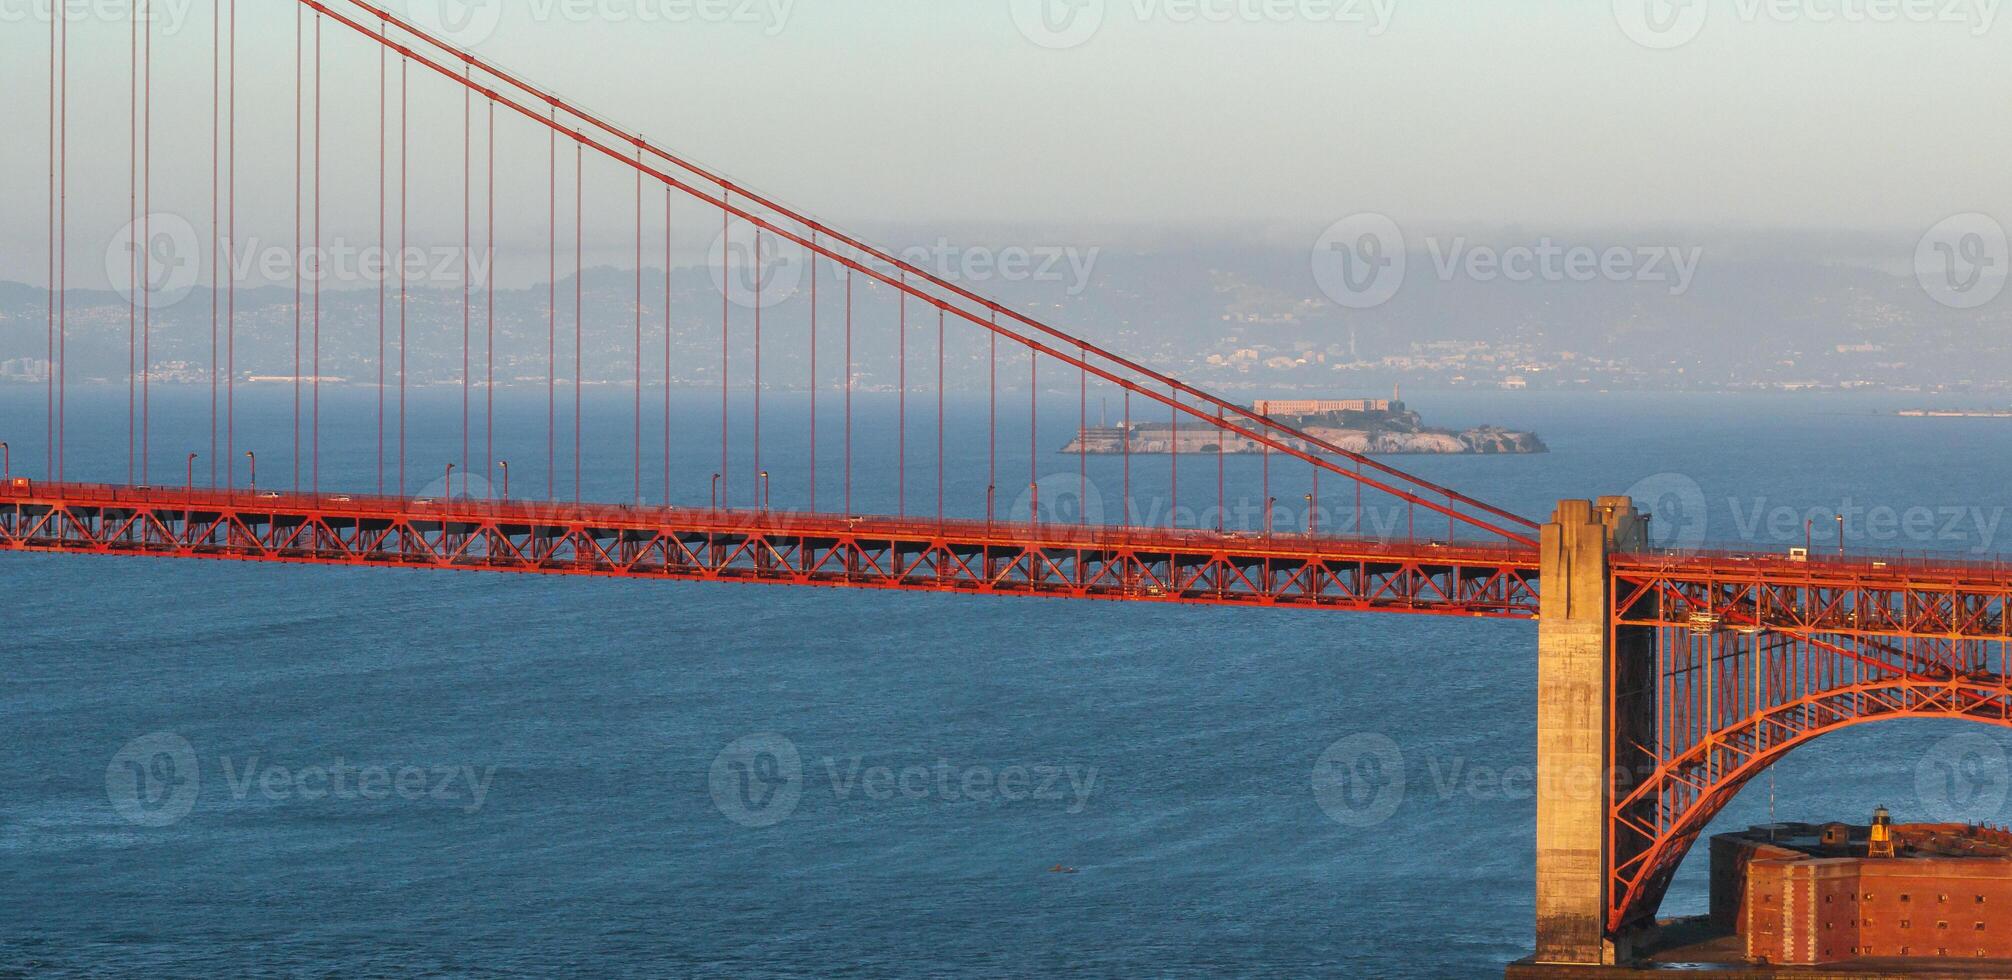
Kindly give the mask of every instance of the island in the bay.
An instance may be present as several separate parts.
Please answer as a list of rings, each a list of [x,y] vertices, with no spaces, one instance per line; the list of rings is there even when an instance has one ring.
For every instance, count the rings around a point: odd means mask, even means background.
[[[1335,400],[1266,400],[1253,403],[1252,411],[1344,450],[1370,455],[1433,454],[1528,454],[1549,452],[1536,434],[1487,425],[1462,431],[1429,427],[1400,398]],[[1170,420],[1087,427],[1062,450],[1065,454],[1167,454],[1260,454],[1265,445],[1195,420],[1175,424]],[[1306,451],[1315,449],[1296,437],[1281,441],[1295,449]]]

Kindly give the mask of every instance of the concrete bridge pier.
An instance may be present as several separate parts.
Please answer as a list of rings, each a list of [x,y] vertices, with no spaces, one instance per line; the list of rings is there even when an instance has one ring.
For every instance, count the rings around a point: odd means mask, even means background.
[[[1627,497],[1602,497],[1599,501],[1561,500],[1553,520],[1542,528],[1538,701],[1536,916],[1536,964],[1612,965],[1632,958],[1632,936],[1608,934],[1606,917],[1611,906],[1609,813],[1618,794],[1623,794],[1644,760],[1631,744],[1652,744],[1653,707],[1652,638],[1646,631],[1615,629],[1609,555],[1646,548],[1647,520]]]

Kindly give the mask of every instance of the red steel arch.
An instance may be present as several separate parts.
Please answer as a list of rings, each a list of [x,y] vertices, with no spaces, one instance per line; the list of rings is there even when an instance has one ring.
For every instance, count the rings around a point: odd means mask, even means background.
[[[1616,763],[1608,821],[1609,931],[1614,935],[1651,922],[1680,864],[1704,829],[1752,779],[1794,750],[1824,735],[1868,723],[1907,719],[1964,720],[2012,728],[2012,676],[2007,676],[2011,595],[2002,569],[1991,565],[1871,558],[1809,562],[1755,555],[1620,556],[1614,575],[1614,641],[1624,663],[1608,693],[1617,720],[1611,746]]]

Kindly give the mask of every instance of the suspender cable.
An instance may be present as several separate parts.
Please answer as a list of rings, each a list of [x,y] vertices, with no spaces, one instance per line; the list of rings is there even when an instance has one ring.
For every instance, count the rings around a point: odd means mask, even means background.
[[[461,186],[463,201],[462,300],[463,325],[462,394],[462,470],[465,487],[468,483],[467,475],[472,474],[470,443],[471,411],[472,245],[472,86],[463,85],[463,176]],[[464,66],[464,78],[472,78],[472,67]]]
[[[844,484],[844,511],[848,517],[853,513],[852,498],[852,441],[853,433],[852,400],[854,381],[853,346],[853,275],[848,269],[845,276],[845,375]]]
[[[1079,495],[1078,500],[1079,524],[1086,524],[1088,511],[1087,449],[1087,367],[1081,367],[1079,371],[1079,430],[1078,434],[1079,458]],[[1079,347],[1079,354],[1086,365],[1088,354],[1087,347]]]
[[[293,367],[292,374],[293,400],[292,485],[295,492],[300,490],[300,459],[302,403],[301,380],[301,348],[304,258],[302,240],[304,232],[302,209],[304,117],[301,107],[304,100],[304,7],[295,8],[295,88],[293,98],[294,138],[294,180],[292,188],[294,213],[293,292]]]
[[[995,515],[995,499],[997,488],[997,421],[998,379],[997,358],[998,336],[995,332],[989,334],[990,348],[988,358],[989,388],[988,421],[988,461],[987,522],[991,522]],[[996,325],[996,313],[992,318]]]
[[[664,325],[665,329],[664,348],[664,502],[666,509],[672,505],[672,437],[671,433],[672,415],[672,345],[673,325],[671,308],[672,302],[672,223],[673,219],[671,190],[666,189],[665,202],[664,267]]]
[[[400,106],[399,246],[397,263],[399,290],[399,371],[398,489],[400,498],[407,494],[407,423],[408,331],[408,291],[407,250],[409,227],[409,60],[402,56],[400,68],[401,99]]]
[[[633,499],[639,506],[643,500],[641,481],[642,458],[641,449],[642,423],[642,367],[643,355],[642,332],[643,321],[642,228],[643,224],[642,197],[642,175],[639,169],[635,181],[635,260],[634,333],[634,476]],[[638,161],[642,157],[638,149]]]
[[[149,451],[150,447],[151,302],[152,298],[151,247],[151,48],[153,32],[150,19],[142,31],[142,94],[144,98],[142,122],[142,180],[141,203],[142,278],[141,405],[140,476],[142,484],[150,483]],[[151,4],[147,4],[143,19],[151,17]]]
[[[819,393],[817,364],[818,350],[818,281],[819,265],[817,252],[813,250],[810,254],[810,312],[809,371],[810,387],[809,428],[809,512],[818,513],[817,486],[818,466],[817,443],[817,416]],[[817,234],[813,231],[813,242]]]
[[[497,261],[495,246],[495,103],[490,99],[487,104],[488,117],[486,126],[487,154],[487,168],[485,187],[487,200],[485,222],[486,244],[483,264],[486,295],[485,302],[486,329],[485,354],[487,364],[485,392],[485,481],[496,469],[494,429],[495,375],[495,265]]]
[[[722,506],[729,502],[730,475],[728,450],[729,428],[729,335],[732,275],[730,266],[731,246],[730,212],[723,207],[721,215],[721,247],[722,257],[720,287],[721,294],[721,354],[720,465],[717,474],[719,485],[717,499]],[[732,188],[727,186],[723,191],[723,200],[731,201]]]
[[[314,26],[314,130],[313,186],[314,274],[312,282],[313,306],[313,349],[312,368],[314,372],[311,437],[313,449],[311,471],[311,487],[316,494],[320,492],[319,473],[319,393],[321,374],[320,366],[321,288],[324,271],[322,252],[322,192],[321,187],[322,139],[322,17],[317,13]]]
[[[754,232],[753,262],[753,278],[745,281],[751,282],[754,294],[753,407],[752,439],[754,487],[756,495],[756,506],[758,510],[766,508],[767,482],[762,475],[761,448],[762,400],[762,364],[763,286],[762,272],[763,244],[759,229]]]
[[[583,501],[582,477],[583,463],[583,346],[584,340],[583,293],[584,154],[576,133],[576,161],[575,174],[576,196],[575,227],[575,276],[574,415],[574,495],[576,505]]]
[[[129,222],[127,229],[130,240],[128,259],[128,276],[130,292],[128,299],[128,381],[128,484],[138,483],[138,313],[143,287],[139,265],[147,245],[141,232],[139,204],[140,138],[139,108],[141,92],[138,26],[145,13],[139,3],[134,3],[129,20]]]
[[[906,381],[906,302],[907,294],[904,288],[898,294],[897,344],[899,369],[898,424],[898,454],[897,458],[898,516],[906,516],[905,497],[906,406],[906,396],[908,392]]]
[[[945,417],[945,370],[947,361],[945,351],[945,311],[939,306],[937,347],[938,351],[937,450],[937,517],[940,525],[945,517],[945,466],[944,457],[945,441],[944,437]]]
[[[376,416],[377,455],[376,482],[378,495],[383,496],[385,481],[385,435],[386,279],[389,273],[388,265],[378,271],[377,399]],[[378,247],[383,250],[387,245],[385,212],[387,205],[386,183],[387,137],[387,66],[388,49],[380,45],[378,49],[379,59],[378,138]]]
[[[229,121],[226,139],[228,145],[227,220],[228,231],[225,254],[231,263],[228,273],[226,323],[226,416],[225,467],[228,489],[235,489],[235,365],[236,227],[235,192],[236,180],[235,99],[237,90],[235,53],[236,45],[237,1],[231,0],[229,23],[230,34],[227,52],[229,71],[229,86],[228,95]]]
[[[552,111],[552,127],[549,133],[549,160],[548,165],[550,217],[548,228],[548,489],[547,501],[557,500],[556,485],[557,464],[556,445],[556,380],[558,367],[556,350],[557,320],[556,264],[557,260],[557,111],[555,107]]]
[[[670,507],[670,190],[667,186],[664,190],[664,507]]]
[[[65,4],[65,15],[57,18],[61,25],[59,40],[61,59],[59,71],[60,86],[58,108],[57,172],[56,176],[57,204],[56,238],[57,242],[56,276],[57,286],[57,341],[53,373],[56,388],[55,469],[57,481],[62,482],[66,474],[67,442],[67,99],[67,30],[68,18]]]
[[[217,266],[220,201],[221,75],[220,31],[221,27],[221,0],[212,5],[212,130],[210,144],[212,169],[209,238],[211,268],[210,281],[210,353],[209,364],[210,386],[210,442],[209,447],[210,469],[209,487],[214,488],[218,484],[219,408],[218,390],[219,322],[218,270]]]

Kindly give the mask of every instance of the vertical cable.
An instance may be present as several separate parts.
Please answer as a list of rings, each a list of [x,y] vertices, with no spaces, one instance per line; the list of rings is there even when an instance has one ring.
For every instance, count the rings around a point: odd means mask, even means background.
[[[1168,528],[1177,527],[1178,497],[1178,462],[1180,453],[1179,438],[1179,389],[1169,389],[1173,399],[1170,411],[1171,424],[1169,446],[1170,478],[1170,501],[1168,513]]]
[[[664,507],[670,507],[670,192],[670,187],[664,187]]]
[[[556,445],[556,380],[558,371],[556,348],[557,326],[557,298],[556,285],[558,220],[557,215],[557,106],[551,110],[551,124],[548,132],[549,158],[548,166],[550,217],[548,228],[548,486],[547,502],[557,500],[556,485],[557,464]]]
[[[1078,436],[1079,456],[1079,523],[1087,523],[1087,501],[1088,497],[1087,464],[1088,448],[1087,437],[1087,366],[1089,355],[1087,346],[1079,345],[1079,357],[1083,364],[1079,369],[1079,432]]]
[[[47,358],[45,365],[46,402],[45,475],[53,477],[56,470],[55,452],[57,420],[56,397],[56,315],[58,282],[57,257],[58,192],[57,188],[58,64],[58,24],[67,11],[66,7],[57,7],[50,20],[49,65],[49,85],[48,251],[48,291],[46,328]]]
[[[57,187],[57,341],[54,370],[56,398],[55,469],[58,482],[63,482],[66,475],[67,443],[67,109],[67,40],[68,12],[65,4],[63,16],[57,18],[61,25],[60,37],[61,61],[59,76],[61,82],[58,106]]]
[[[386,279],[389,272],[388,264],[378,270],[377,402],[375,418],[377,445],[376,480],[377,496],[383,496],[385,484],[385,460],[386,304]],[[386,182],[387,144],[387,67],[388,46],[380,44],[378,48],[379,63],[378,122],[378,248],[385,251],[387,244],[385,212],[387,205]]]
[[[1029,487],[1033,494],[1030,498],[1030,523],[1038,524],[1040,518],[1038,492],[1038,352],[1030,345],[1030,392],[1029,403],[1030,437]]]
[[[989,523],[994,517],[994,499],[997,488],[997,418],[998,384],[997,352],[998,348],[997,313],[995,309],[990,317],[993,329],[988,330],[989,346],[989,397],[988,420],[988,472],[987,519]]]
[[[639,506],[643,500],[641,481],[642,458],[641,451],[642,419],[642,370],[643,350],[642,337],[643,311],[642,290],[643,286],[642,241],[643,212],[642,207],[642,148],[639,140],[637,151],[637,170],[635,176],[635,239],[634,356],[634,502]]]
[[[236,138],[236,44],[237,0],[230,0],[229,35],[227,58],[229,69],[227,153],[228,161],[227,195],[228,200],[226,256],[230,261],[226,318],[226,415],[225,469],[228,489],[235,489],[235,305],[237,279],[235,265],[236,243]]]
[[[301,107],[304,100],[304,6],[295,5],[295,87],[293,95],[294,145],[294,166],[292,191],[294,212],[293,291],[293,358],[292,383],[294,399],[292,456],[293,490],[297,493],[300,489],[300,459],[302,403],[301,380],[301,346],[304,263],[302,239],[304,230],[302,208],[304,117]]]
[[[906,441],[907,427],[906,407],[908,388],[906,381],[906,352],[907,344],[906,321],[906,285],[904,272],[901,276],[898,292],[898,320],[897,329],[899,374],[897,483],[898,493],[898,516],[906,516]]]
[[[720,241],[722,255],[720,289],[722,294],[721,319],[721,354],[720,467],[717,475],[719,483],[718,501],[722,506],[729,502],[728,490],[730,482],[728,449],[729,427],[729,334],[732,275],[730,265],[731,246],[729,205],[732,191],[731,185],[722,185],[722,229]]]
[[[407,495],[407,390],[408,368],[408,282],[407,253],[409,225],[409,58],[401,55],[399,226],[398,276],[399,290],[399,378],[398,488],[401,499]]]
[[[220,203],[221,79],[221,0],[212,5],[212,130],[210,144],[212,171],[209,235],[210,285],[210,355],[209,362],[210,388],[210,442],[209,447],[210,469],[209,487],[216,488],[218,481],[219,419],[218,410],[219,309],[217,256]]]
[[[463,174],[461,186],[463,199],[462,304],[463,321],[462,400],[462,471],[464,475],[464,486],[469,485],[466,477],[472,474],[470,445],[471,406],[472,253],[472,67],[464,62],[463,97]]]
[[[817,442],[818,435],[817,424],[818,396],[819,392],[817,364],[818,350],[818,287],[819,259],[817,231],[814,227],[811,231],[810,267],[810,320],[809,365],[810,391],[809,422],[809,509],[811,513],[818,513],[817,485],[818,467]]]
[[[487,157],[485,187],[487,200],[485,222],[486,243],[484,261],[486,335],[485,344],[486,369],[485,400],[485,486],[489,477],[496,469],[494,429],[495,375],[495,277],[494,270],[497,260],[495,243],[495,100],[489,99],[487,106],[488,117],[486,125]]]
[[[322,15],[317,12],[314,24],[314,126],[313,191],[314,277],[312,281],[313,309],[313,349],[312,368],[314,372],[311,435],[312,446],[311,489],[318,495],[320,491],[319,474],[319,406],[321,339],[320,331],[322,311],[321,288],[325,272],[322,247],[322,194],[321,173],[323,144],[322,113]]]
[[[848,268],[845,277],[846,288],[845,299],[845,375],[844,486],[844,510],[848,517],[853,513],[852,498],[853,421],[852,408],[854,382],[853,341],[853,274]]]
[[[762,478],[761,445],[762,410],[762,341],[764,280],[762,263],[764,256],[761,229],[756,225],[752,230],[754,242],[753,255],[754,326],[753,369],[753,407],[752,440],[754,483],[758,510],[765,509],[766,481]]]
[[[947,361],[945,350],[945,309],[939,304],[938,311],[938,347],[937,452],[937,517],[940,525],[945,517],[945,462],[944,458],[945,440],[944,436],[945,418],[945,370]]]
[[[584,152],[581,134],[576,131],[573,135],[576,146],[575,182],[576,188],[575,235],[575,276],[574,417],[574,497],[576,506],[583,501],[582,463],[583,457],[583,355],[584,333],[583,301]]]
[[[1128,387],[1124,392],[1123,453],[1123,522],[1128,525],[1133,521],[1133,504],[1131,490],[1131,471],[1132,435],[1130,401],[1131,391]]]
[[[151,49],[153,33],[150,19],[143,28],[142,60],[143,64],[142,183],[141,205],[142,215],[142,290],[141,433],[140,467],[142,484],[150,483],[150,454],[151,414],[150,410],[152,270],[151,265],[151,95]],[[151,4],[146,4],[143,19],[151,17]]]
[[[140,21],[145,13],[137,1],[131,9],[129,21],[129,221],[127,232],[129,237],[128,278],[131,292],[128,298],[128,484],[138,483],[138,313],[143,287],[139,265],[147,245],[141,230],[139,206],[140,137],[139,108],[141,97],[140,60],[138,34]]]
[[[642,505],[642,140],[636,143],[636,505]]]

